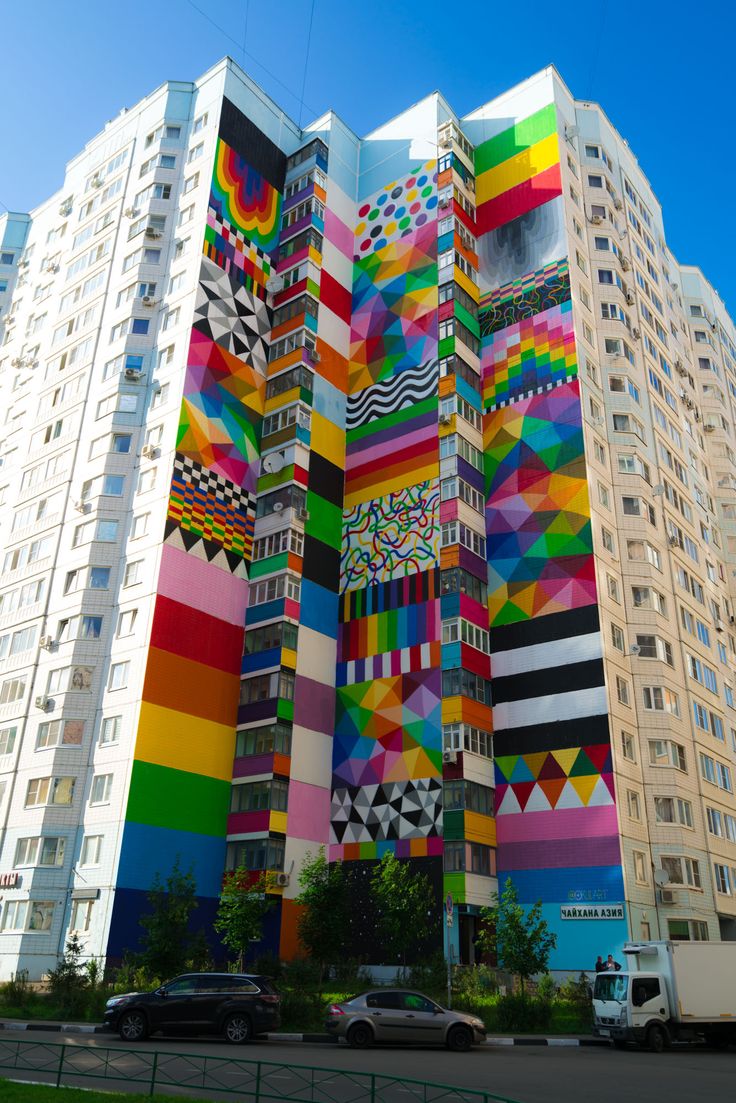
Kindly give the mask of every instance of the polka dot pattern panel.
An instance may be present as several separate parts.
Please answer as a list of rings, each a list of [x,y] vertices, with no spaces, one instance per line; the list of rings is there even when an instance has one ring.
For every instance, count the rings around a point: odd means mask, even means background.
[[[360,203],[358,209],[358,223],[355,230],[354,245],[354,257],[356,261],[408,235],[436,218],[438,201],[437,190],[437,161],[431,160],[417,167],[406,179],[388,184],[377,193]]]

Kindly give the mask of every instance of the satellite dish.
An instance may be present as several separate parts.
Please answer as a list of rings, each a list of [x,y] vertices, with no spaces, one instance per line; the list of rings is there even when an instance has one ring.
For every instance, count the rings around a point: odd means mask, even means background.
[[[279,513],[283,511],[284,507],[284,503],[276,501],[273,507],[273,512]]]
[[[661,888],[669,883],[669,874],[662,868],[655,868],[653,875],[656,886]]]
[[[636,643],[630,645],[630,654],[635,655],[639,655],[641,651],[641,646]]]
[[[274,452],[265,456],[263,460],[263,466],[265,471],[270,474],[274,474],[280,472],[283,468],[285,464],[285,457],[283,453],[279,452]]]

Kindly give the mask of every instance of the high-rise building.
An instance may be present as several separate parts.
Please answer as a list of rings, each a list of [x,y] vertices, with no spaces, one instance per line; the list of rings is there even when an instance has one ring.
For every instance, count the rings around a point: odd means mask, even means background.
[[[698,269],[681,268],[666,246],[660,206],[630,149],[597,105],[576,101],[551,67],[462,119],[435,93],[360,140],[333,112],[300,129],[230,59],[192,83],[169,82],[107,125],[67,167],[63,188],[30,214],[0,218],[0,542],[0,952],[4,975],[25,967],[36,977],[52,966],[70,931],[78,933],[88,953],[115,959],[136,945],[149,886],[177,866],[195,876],[201,924],[211,924],[225,868],[275,871],[265,944],[289,958],[297,951],[298,874],[306,854],[322,847],[350,873],[362,957],[381,961],[371,926],[370,873],[387,850],[429,876],[437,901],[435,946],[471,961],[479,910],[510,875],[524,904],[539,900],[559,940],[552,967],[579,971],[629,937],[736,938],[736,880],[734,568],[736,564],[736,331],[720,299]],[[448,892],[455,901],[454,926],[445,929],[441,904]]]

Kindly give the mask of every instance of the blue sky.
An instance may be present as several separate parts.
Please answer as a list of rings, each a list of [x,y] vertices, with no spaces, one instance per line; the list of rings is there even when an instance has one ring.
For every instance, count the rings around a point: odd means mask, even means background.
[[[652,0],[626,5],[603,0],[495,5],[486,0],[404,2],[400,0],[316,0],[302,109],[301,98],[312,0],[157,0],[150,4],[120,0],[6,0],[2,16],[4,94],[0,108],[0,203],[16,210],[27,210],[61,185],[64,163],[123,106],[130,106],[166,79],[191,80],[228,52],[295,118],[304,122],[332,106],[359,135],[438,88],[462,115],[551,62],[555,64],[576,97],[599,102],[631,146],[663,206],[668,241],[681,263],[698,263],[736,317],[732,185],[736,175],[734,104],[734,10],[726,1],[702,0],[696,5]]]

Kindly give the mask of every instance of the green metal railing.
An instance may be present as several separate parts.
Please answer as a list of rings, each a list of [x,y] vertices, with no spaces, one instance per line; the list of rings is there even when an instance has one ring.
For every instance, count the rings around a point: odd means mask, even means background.
[[[32,1072],[35,1080],[59,1086],[75,1086],[79,1080],[97,1080],[102,1088],[125,1082],[129,1089],[146,1092],[181,1090],[231,1094],[254,1103],[271,1100],[293,1103],[516,1103],[508,1098],[482,1091],[400,1077],[278,1062],[224,1058],[144,1049],[100,1048],[95,1045],[0,1040],[0,1073]]]

